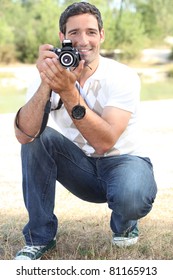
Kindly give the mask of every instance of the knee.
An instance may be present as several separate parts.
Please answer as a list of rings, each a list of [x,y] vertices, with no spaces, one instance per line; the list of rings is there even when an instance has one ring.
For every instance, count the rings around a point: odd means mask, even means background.
[[[56,130],[50,127],[46,127],[46,128],[40,137],[41,142],[44,144],[44,145],[53,143],[53,144],[57,143],[55,144],[59,143],[60,144],[63,140],[63,135]]]
[[[22,157],[32,158],[33,156],[34,155],[42,153],[45,149],[45,145],[46,141],[47,143],[51,142],[47,139],[51,139],[51,131],[52,129],[48,127],[46,127],[46,128],[42,134],[38,138],[34,139],[35,140],[31,142],[26,144],[22,144],[21,147],[21,153]]]
[[[134,190],[130,191],[129,191],[125,193],[122,192],[117,195],[118,194],[112,195],[114,196],[109,197],[108,204],[110,209],[114,211],[116,213],[120,215],[126,220],[136,220],[141,218],[145,216],[149,213],[152,208],[152,205],[154,201],[154,198],[147,196],[143,196],[139,190]]]

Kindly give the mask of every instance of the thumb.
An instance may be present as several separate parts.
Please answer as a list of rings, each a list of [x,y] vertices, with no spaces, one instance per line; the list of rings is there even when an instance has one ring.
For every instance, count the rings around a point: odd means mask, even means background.
[[[82,60],[80,61],[78,66],[75,70],[76,73],[81,74],[81,73],[84,68],[84,66],[85,60]]]

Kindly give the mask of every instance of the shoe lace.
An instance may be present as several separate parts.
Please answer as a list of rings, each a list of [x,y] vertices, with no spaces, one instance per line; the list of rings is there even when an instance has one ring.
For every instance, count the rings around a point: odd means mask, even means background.
[[[29,253],[33,255],[34,255],[44,247],[45,246],[29,246],[28,245],[24,246],[24,248],[19,252],[21,253],[25,253],[23,254],[28,253]]]

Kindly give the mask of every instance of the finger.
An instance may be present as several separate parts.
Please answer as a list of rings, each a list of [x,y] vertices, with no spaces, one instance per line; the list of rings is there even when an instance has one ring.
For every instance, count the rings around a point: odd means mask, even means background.
[[[45,70],[50,78],[54,78],[52,77],[56,75],[59,73],[58,64],[57,58],[49,59],[51,58],[46,58],[45,61],[46,66]]]
[[[48,50],[52,50],[53,49],[53,45],[47,44],[43,44],[45,45],[40,45],[39,50],[40,52]]]
[[[73,73],[77,76],[75,77],[80,77],[81,74],[83,69],[84,69],[84,65],[85,61],[83,60],[82,59],[79,63],[78,67],[76,68],[74,68]]]
[[[57,58],[56,54],[55,57],[48,57],[48,54],[47,56],[45,51],[43,55],[42,53],[42,57],[39,57],[39,58],[36,65],[39,70],[39,72],[44,72],[46,76],[50,78],[50,80],[53,76],[53,75],[57,73]],[[48,53],[51,53],[49,50]],[[46,56],[45,58],[43,57]]]
[[[57,57],[56,53],[52,51],[53,47],[53,46],[49,44],[44,44],[46,45],[41,45],[39,48],[39,56],[41,59],[50,58],[55,58],[53,57],[57,58]]]
[[[47,74],[46,76],[44,72],[40,72],[40,76],[42,81],[43,81],[47,84],[50,85],[51,81],[48,77]]]

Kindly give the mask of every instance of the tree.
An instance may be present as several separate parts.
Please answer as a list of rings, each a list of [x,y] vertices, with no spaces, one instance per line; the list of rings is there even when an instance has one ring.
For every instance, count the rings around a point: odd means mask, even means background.
[[[12,28],[9,26],[3,18],[1,18],[0,21],[0,62],[4,62],[8,63],[14,60],[15,55],[15,51],[14,36]]]
[[[57,1],[51,0],[38,0],[33,3],[33,1],[28,1],[24,6],[24,12],[25,16],[20,20],[20,25],[16,25],[16,46],[19,51],[19,55],[18,57],[21,61],[26,62],[34,62],[38,54],[38,49],[41,44],[49,43],[57,47],[58,43],[58,23],[59,15],[61,10],[58,5]],[[22,24],[22,30],[21,27],[21,22]]]
[[[173,33],[173,19],[172,15],[173,13],[173,9],[172,0],[131,0],[134,4],[136,8],[136,11],[141,14],[141,18],[143,25],[144,23],[145,31],[146,35],[153,41],[160,42],[165,36],[170,35]]]
[[[91,0],[90,2],[98,7],[102,14],[106,36],[106,41],[102,44],[102,48],[109,50],[117,48],[121,48],[126,56],[133,58],[142,49],[152,45],[161,44],[166,36],[172,36],[173,31],[173,9],[172,0],[121,0],[119,6],[115,5],[114,0]],[[60,14],[68,4],[72,4],[75,0],[1,0],[0,19],[0,61],[10,62],[11,58],[15,58],[23,62],[29,62],[34,63],[37,57],[39,45],[45,43],[49,43],[57,47],[61,47],[58,38],[58,22]]]

